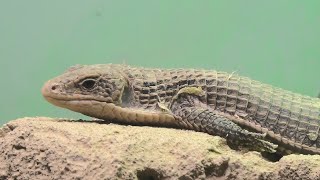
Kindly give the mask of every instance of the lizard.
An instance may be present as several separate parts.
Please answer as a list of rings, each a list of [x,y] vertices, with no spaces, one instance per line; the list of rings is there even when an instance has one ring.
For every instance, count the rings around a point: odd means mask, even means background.
[[[320,139],[319,135],[320,123],[320,99],[298,94],[232,73],[212,70],[198,69],[162,69],[137,67],[121,64],[97,64],[93,65],[78,65],[70,67],[66,72],[46,82],[42,88],[42,94],[46,100],[54,105],[97,118],[123,124],[170,127],[198,131],[223,137],[231,146],[244,148],[255,151],[284,154],[298,153],[307,154],[320,154]]]

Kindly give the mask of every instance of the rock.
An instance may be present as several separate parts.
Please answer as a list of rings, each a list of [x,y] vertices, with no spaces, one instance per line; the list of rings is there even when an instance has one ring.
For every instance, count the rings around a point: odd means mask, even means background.
[[[320,179],[320,155],[289,155],[284,157],[277,162],[271,162],[265,159],[257,152],[236,151],[229,148],[224,139],[199,132],[164,128],[129,126],[110,124],[103,124],[99,122],[77,121],[40,117],[36,118],[24,118],[12,121],[0,128],[0,179],[179,179],[183,180],[194,179],[308,179]]]

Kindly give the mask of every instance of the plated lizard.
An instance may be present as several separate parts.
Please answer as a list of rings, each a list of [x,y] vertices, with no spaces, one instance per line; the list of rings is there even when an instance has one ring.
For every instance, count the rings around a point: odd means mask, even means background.
[[[284,154],[292,153],[315,154],[320,154],[320,140],[319,136],[320,122],[320,100],[281,89],[235,74],[210,70],[190,69],[163,69],[132,67],[127,65],[113,64],[101,64],[99,65],[78,65],[70,68],[63,74],[46,82],[42,89],[42,93],[46,100],[55,105],[93,117],[126,124],[171,127],[194,130],[224,137],[232,145],[243,147],[253,150]]]

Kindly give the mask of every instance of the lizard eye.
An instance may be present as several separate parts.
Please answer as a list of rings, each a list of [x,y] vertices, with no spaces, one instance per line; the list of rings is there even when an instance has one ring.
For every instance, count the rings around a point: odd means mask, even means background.
[[[84,80],[80,83],[81,87],[82,87],[87,90],[92,90],[96,85],[97,84],[95,79],[86,79]]]

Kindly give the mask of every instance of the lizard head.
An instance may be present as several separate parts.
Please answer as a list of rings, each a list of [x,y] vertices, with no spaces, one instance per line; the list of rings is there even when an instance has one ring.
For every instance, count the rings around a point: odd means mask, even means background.
[[[119,70],[120,66],[109,64],[103,65],[79,65],[69,68],[65,73],[46,82],[42,89],[42,93],[45,99],[54,105],[65,108],[91,116],[100,118],[100,114],[106,106],[106,104],[111,104],[114,106],[120,106],[123,92],[125,87],[127,86],[127,81],[123,74]]]

